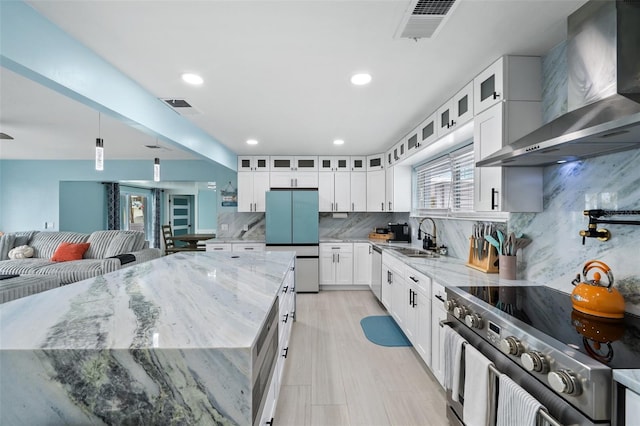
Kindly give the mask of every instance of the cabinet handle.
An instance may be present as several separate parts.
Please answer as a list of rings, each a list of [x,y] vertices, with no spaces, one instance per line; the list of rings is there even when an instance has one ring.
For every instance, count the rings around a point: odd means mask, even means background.
[[[335,253],[333,253],[332,256],[332,263],[335,263]]]
[[[443,297],[439,295],[435,295],[435,298],[439,300],[444,303],[445,301]]]
[[[284,315],[283,323],[287,323],[289,316],[288,312],[287,314]]]
[[[389,271],[387,271],[387,281],[389,285],[391,282],[391,272]]]
[[[456,123],[455,122],[454,120],[451,120],[451,127],[454,127]]]
[[[334,203],[331,203],[331,211],[334,211]]]
[[[341,262],[340,261],[339,257],[339,253],[337,253],[337,263]]]
[[[492,97],[493,95],[493,98],[494,100],[498,98],[499,96],[500,98],[500,94],[494,91]]]
[[[282,356],[286,359],[288,354],[288,347],[287,347],[283,349],[283,353],[284,352]]]
[[[338,209],[338,204],[336,201],[335,206],[335,210],[336,212],[340,209]]]
[[[372,254],[372,250],[371,245],[368,246],[369,252],[369,254]]]
[[[284,286],[286,287],[283,287],[283,293],[286,293],[288,290],[288,286]]]
[[[381,203],[381,211],[384,211],[384,203],[385,202]]]
[[[392,211],[392,202],[389,202],[389,207],[388,211]]]
[[[418,293],[414,291],[413,294],[413,302],[412,307],[414,307],[414,309],[417,305],[416,298],[417,294]]]
[[[495,189],[497,188],[492,188],[491,191],[491,210],[494,210],[498,208],[498,205],[496,201],[495,201],[497,193],[499,192]]]
[[[266,422],[266,425],[271,426],[273,426],[274,422],[274,418],[271,418],[270,420]]]
[[[390,284],[394,283],[393,282],[393,272],[390,271],[389,273],[390,275]]]
[[[412,276],[410,276],[410,279],[416,283],[420,282],[419,281],[419,280]]]
[[[409,305],[412,306],[412,300],[413,292],[410,288],[409,290]]]
[[[352,211],[355,211],[355,205],[352,201]]]

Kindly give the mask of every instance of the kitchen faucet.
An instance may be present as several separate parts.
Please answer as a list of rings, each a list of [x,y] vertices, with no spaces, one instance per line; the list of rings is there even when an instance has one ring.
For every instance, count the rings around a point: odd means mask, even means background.
[[[425,239],[423,243],[423,248],[428,249],[437,249],[437,236],[436,238],[437,230],[436,225],[434,220],[430,217],[426,217],[421,219],[419,223],[418,230],[418,239],[420,240],[422,239],[421,232],[422,232],[421,227],[423,222],[427,219],[431,221],[433,230],[432,228],[433,233],[429,234],[425,232]],[[429,238],[430,235],[433,239]]]

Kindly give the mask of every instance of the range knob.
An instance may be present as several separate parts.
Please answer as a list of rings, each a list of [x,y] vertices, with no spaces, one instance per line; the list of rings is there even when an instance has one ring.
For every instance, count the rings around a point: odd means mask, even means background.
[[[499,342],[499,347],[502,352],[508,355],[520,356],[524,350],[523,346],[519,340],[513,336],[509,336]]]
[[[549,371],[549,363],[545,355],[540,352],[536,351],[532,351],[523,353],[521,357],[521,362],[525,369],[529,371],[538,372],[545,374]]]
[[[580,395],[582,391],[578,379],[574,373],[569,370],[559,370],[554,372],[549,373],[547,377],[548,382],[555,391],[559,393],[565,393],[569,395]]]
[[[482,328],[483,324],[482,318],[476,313],[472,313],[474,314],[467,314],[465,318],[465,322],[468,327],[475,328]]]
[[[451,312],[452,312],[457,305],[457,303],[455,300],[451,299],[444,301],[444,307],[446,311]]]
[[[453,313],[455,317],[461,320],[463,320],[469,313],[468,309],[465,306],[461,305],[457,306],[453,309]]]

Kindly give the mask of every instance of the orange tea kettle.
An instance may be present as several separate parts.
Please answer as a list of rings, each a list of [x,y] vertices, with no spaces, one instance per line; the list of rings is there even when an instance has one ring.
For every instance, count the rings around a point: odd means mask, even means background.
[[[574,309],[587,314],[601,317],[612,318],[623,318],[625,311],[625,302],[623,297],[617,289],[613,288],[614,279],[611,269],[603,262],[596,260],[586,262],[582,271],[585,282],[580,282],[580,274],[571,282],[575,287],[571,295],[572,304]],[[588,279],[587,274],[591,269],[598,269],[606,274],[609,282],[607,286],[601,284],[601,276],[600,272],[594,272],[592,281]]]

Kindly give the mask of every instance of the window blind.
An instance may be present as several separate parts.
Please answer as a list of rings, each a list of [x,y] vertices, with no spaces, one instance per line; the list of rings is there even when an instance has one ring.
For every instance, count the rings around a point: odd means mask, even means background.
[[[473,211],[474,186],[473,182],[474,174],[474,166],[473,145],[468,145],[448,155],[425,164],[416,168],[416,209],[421,210],[443,210],[455,212],[468,212]]]

